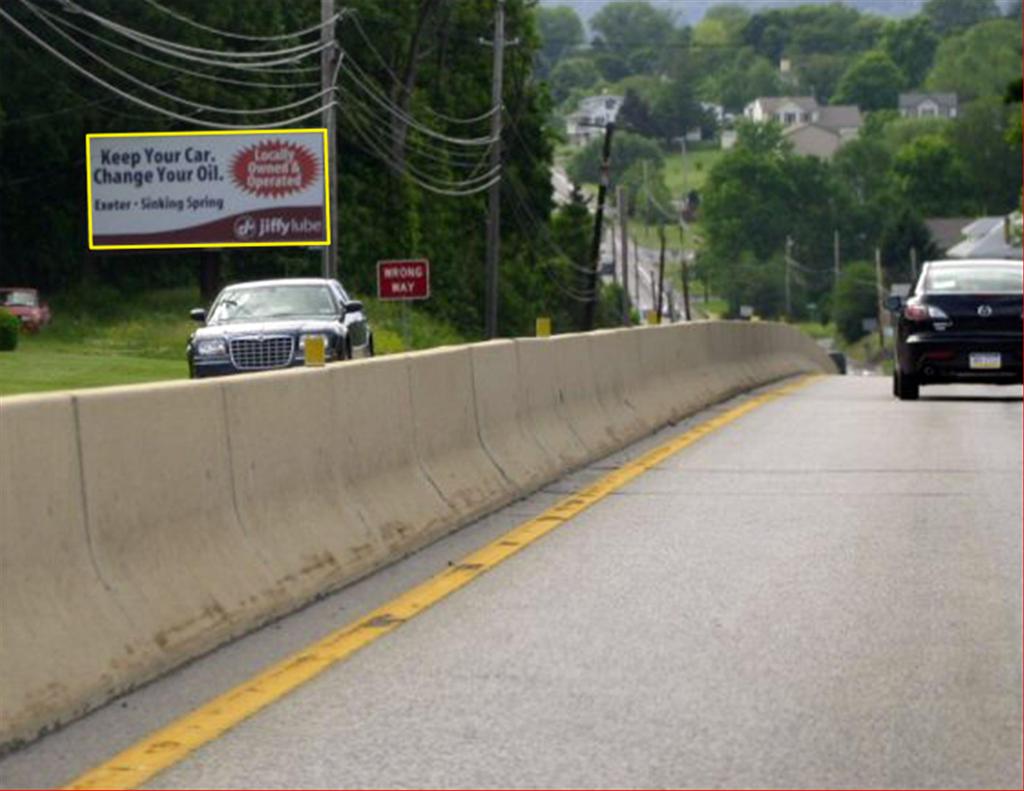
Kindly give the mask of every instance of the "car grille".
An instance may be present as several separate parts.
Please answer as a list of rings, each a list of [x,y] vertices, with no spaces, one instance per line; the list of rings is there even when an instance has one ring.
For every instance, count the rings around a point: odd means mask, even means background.
[[[239,338],[230,340],[229,347],[231,360],[234,366],[240,370],[262,370],[286,367],[292,362],[294,339],[289,336],[272,336],[257,338]]]

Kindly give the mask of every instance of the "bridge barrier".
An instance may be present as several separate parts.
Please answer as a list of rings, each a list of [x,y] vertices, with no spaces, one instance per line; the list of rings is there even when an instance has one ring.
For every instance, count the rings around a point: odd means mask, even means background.
[[[793,328],[781,325],[715,322],[494,342],[353,362],[326,368],[0,399],[0,746],[22,743],[242,633],[408,554],[456,528],[716,400],[793,373],[836,370],[825,352]]]

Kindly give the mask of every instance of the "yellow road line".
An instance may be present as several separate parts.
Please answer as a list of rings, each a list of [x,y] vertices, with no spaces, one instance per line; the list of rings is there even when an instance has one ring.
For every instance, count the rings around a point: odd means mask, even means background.
[[[810,376],[758,396],[701,424],[638,457],[577,492],[425,582],[409,590],[355,622],[337,630],[143,739],[108,761],[77,777],[65,789],[130,789],[142,785],[157,774],[185,759],[188,755],[365,646],[390,633],[409,620],[617,490],[706,435],[733,422],[757,408],[813,381],[817,376]]]

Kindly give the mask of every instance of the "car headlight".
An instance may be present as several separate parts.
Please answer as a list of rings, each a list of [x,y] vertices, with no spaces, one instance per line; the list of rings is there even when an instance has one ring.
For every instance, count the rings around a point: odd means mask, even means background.
[[[213,356],[223,356],[227,354],[227,346],[225,340],[221,338],[201,339],[196,344],[196,351],[197,355],[206,357]]]

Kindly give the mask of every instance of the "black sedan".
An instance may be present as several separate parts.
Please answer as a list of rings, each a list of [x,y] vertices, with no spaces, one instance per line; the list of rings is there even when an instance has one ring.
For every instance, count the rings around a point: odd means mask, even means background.
[[[1022,383],[1022,330],[1024,310],[1022,299],[1022,262],[1008,260],[949,260],[926,263],[912,292],[905,302],[900,297],[889,297],[886,306],[898,315],[894,372],[894,395],[903,400],[917,399],[921,385],[952,383],[1016,384]]]
[[[249,282],[227,286],[216,298],[209,311],[195,309],[191,311],[192,318],[206,325],[194,332],[188,341],[187,352],[190,375],[194,378],[285,368],[305,364],[306,343],[323,344],[325,360],[329,362],[373,355],[373,337],[361,302],[351,299],[337,280],[314,278],[295,278]]]

